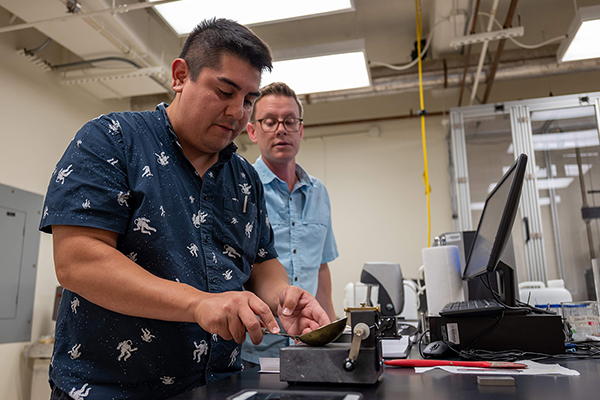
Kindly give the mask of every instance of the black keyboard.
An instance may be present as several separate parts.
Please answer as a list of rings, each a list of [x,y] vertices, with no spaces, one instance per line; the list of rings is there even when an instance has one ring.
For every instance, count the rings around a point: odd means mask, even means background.
[[[473,300],[456,302],[451,302],[445,305],[443,309],[440,311],[440,315],[446,317],[462,317],[481,316],[498,315],[502,313],[504,309],[504,306],[495,300],[482,299]]]

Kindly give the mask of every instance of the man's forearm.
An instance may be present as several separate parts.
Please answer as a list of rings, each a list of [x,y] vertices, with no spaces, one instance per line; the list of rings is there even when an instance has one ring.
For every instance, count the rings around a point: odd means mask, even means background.
[[[188,285],[159,278],[140,267],[116,249],[116,233],[93,228],[70,226],[53,226],[54,256],[57,276],[62,286],[78,294],[93,303],[110,310],[127,315],[173,321],[194,322],[194,311],[201,298],[206,294]]]
[[[336,319],[334,308],[332,300],[332,286],[330,270],[327,263],[325,263],[320,266],[318,277],[318,287],[316,297],[322,307],[326,312],[332,321]]]
[[[276,258],[260,263],[254,264],[250,278],[244,288],[253,292],[266,303],[269,305],[274,315],[277,315],[277,310],[279,303],[279,296],[282,290],[289,285],[288,277],[285,269],[281,263]]]

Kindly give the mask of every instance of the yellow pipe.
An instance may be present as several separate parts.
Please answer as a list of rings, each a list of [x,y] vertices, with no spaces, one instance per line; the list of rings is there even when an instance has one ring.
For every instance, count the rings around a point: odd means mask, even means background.
[[[417,40],[418,69],[419,83],[419,89],[421,120],[422,141],[424,164],[424,172],[423,176],[424,180],[427,203],[428,229],[427,246],[428,248],[431,243],[431,219],[430,196],[430,191],[427,154],[425,124],[425,114],[423,90],[422,73],[421,46],[422,24],[422,17],[421,4],[420,0],[415,0],[416,10]]]

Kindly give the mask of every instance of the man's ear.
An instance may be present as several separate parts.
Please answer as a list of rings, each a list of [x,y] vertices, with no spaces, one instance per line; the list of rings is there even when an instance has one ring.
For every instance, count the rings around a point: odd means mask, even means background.
[[[256,131],[253,124],[249,122],[247,125],[247,129],[248,135],[252,142],[257,143]]]
[[[172,89],[177,93],[181,92],[185,83],[190,77],[190,70],[185,60],[178,58],[173,61],[172,66]]]

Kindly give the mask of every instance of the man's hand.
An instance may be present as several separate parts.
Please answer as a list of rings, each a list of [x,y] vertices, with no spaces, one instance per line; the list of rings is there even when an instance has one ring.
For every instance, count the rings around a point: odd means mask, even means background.
[[[330,323],[330,320],[326,313],[315,298],[307,292],[295,286],[288,286],[281,291],[279,296],[278,315],[282,326],[288,334],[297,335],[309,332]]]
[[[199,302],[194,313],[196,322],[207,332],[219,334],[225,341],[233,339],[238,343],[243,343],[246,337],[246,330],[254,344],[259,344],[263,337],[260,318],[271,333],[279,333],[279,327],[268,305],[251,292],[245,291],[243,292],[227,292],[215,294],[206,293],[205,297]]]

